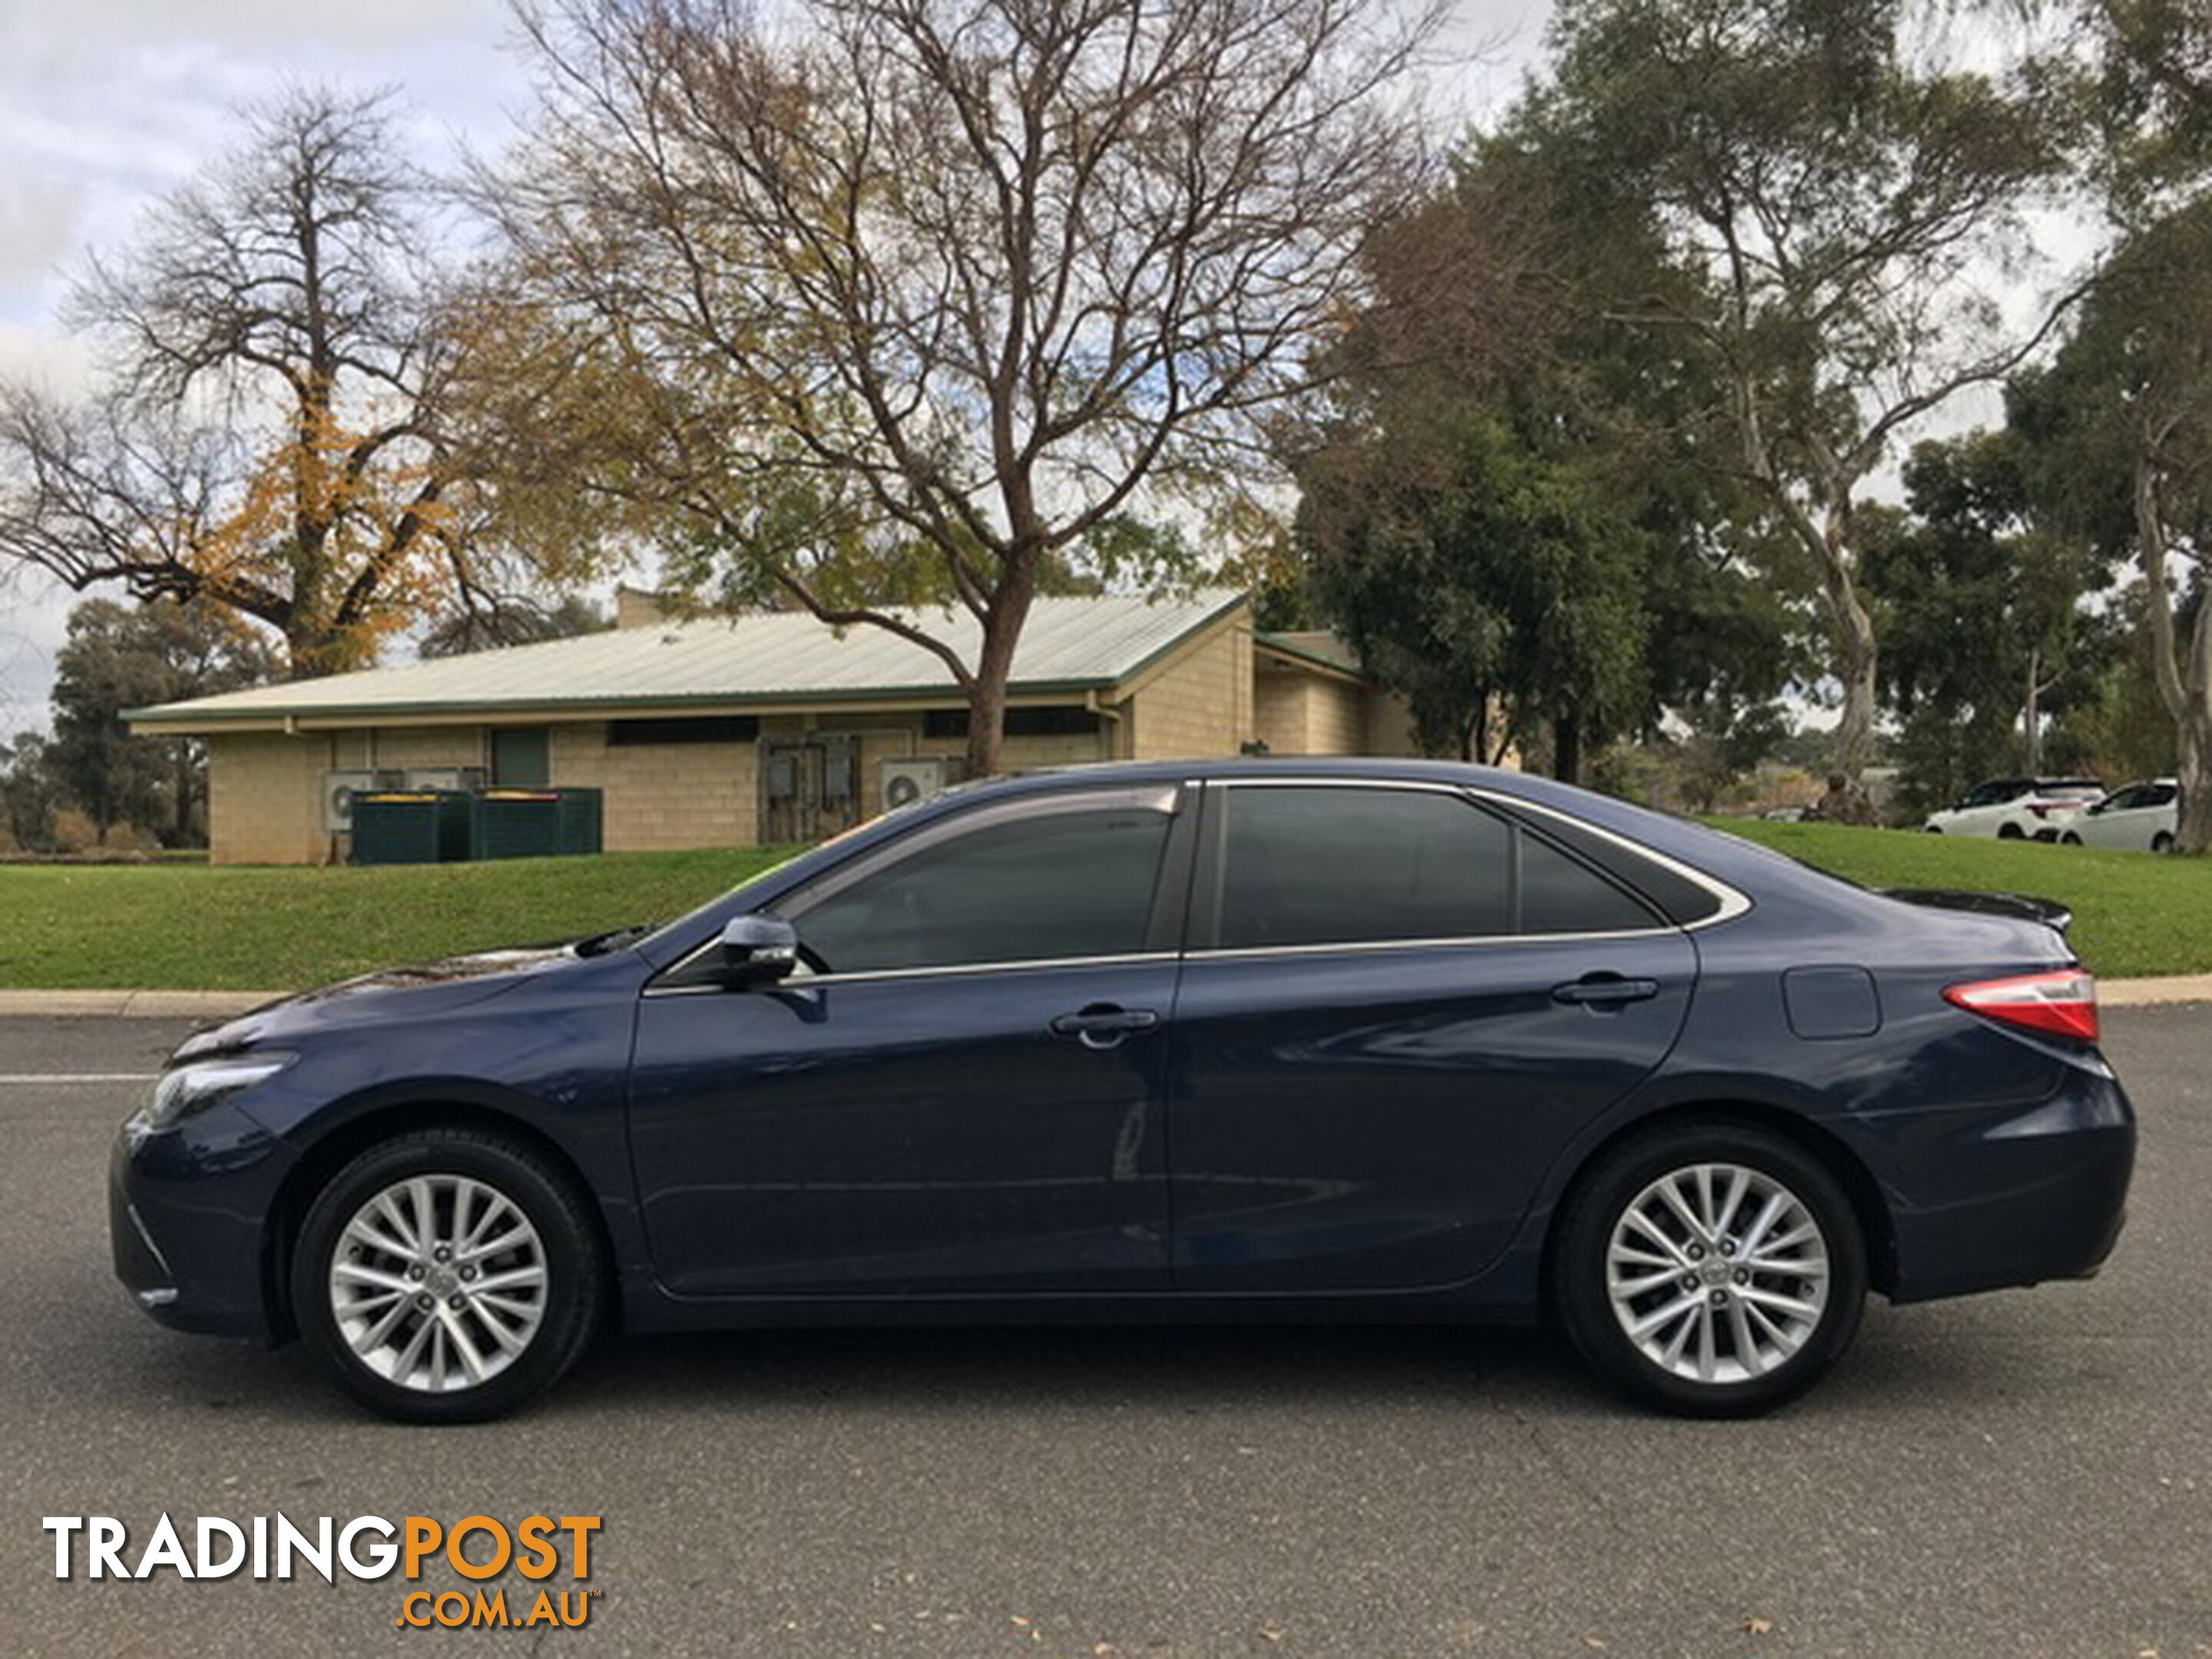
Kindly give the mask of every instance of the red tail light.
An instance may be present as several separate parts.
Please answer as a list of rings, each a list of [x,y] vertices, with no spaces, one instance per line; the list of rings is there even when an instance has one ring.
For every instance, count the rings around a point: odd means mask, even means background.
[[[2027,1029],[2090,1042],[2097,1041],[2100,1030],[2094,981],[2090,974],[2076,969],[2039,973],[1952,986],[1942,993],[1947,1000],[1970,1012]]]

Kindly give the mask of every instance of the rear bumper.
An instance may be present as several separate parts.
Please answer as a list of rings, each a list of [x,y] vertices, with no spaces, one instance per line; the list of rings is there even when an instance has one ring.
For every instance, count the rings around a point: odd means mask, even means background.
[[[1893,1301],[1906,1303],[2094,1274],[2111,1253],[2123,1226],[2136,1140],[2132,1110],[2117,1079],[2084,1070],[2046,1102],[1991,1122],[1976,1113],[1971,1124],[1945,1124],[1916,1161],[1912,1190],[1891,1194],[1895,1251]]]

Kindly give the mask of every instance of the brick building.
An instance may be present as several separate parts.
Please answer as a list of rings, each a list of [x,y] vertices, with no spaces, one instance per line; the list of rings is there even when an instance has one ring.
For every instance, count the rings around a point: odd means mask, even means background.
[[[624,591],[612,632],[240,691],[132,712],[137,732],[202,735],[210,744],[211,854],[217,863],[316,863],[346,858],[343,800],[349,788],[467,784],[591,787],[604,791],[604,842],[609,850],[672,848],[816,838],[870,816],[905,791],[956,777],[965,745],[966,704],[939,658],[878,628],[833,631],[802,612],[670,621],[650,595]],[[1100,760],[1230,756],[1260,744],[1274,754],[1408,753],[1412,740],[1403,706],[1368,683],[1340,642],[1323,634],[1255,634],[1243,595],[1213,591],[1173,602],[1108,597],[1036,601],[1013,664],[1003,763],[1010,769]],[[972,659],[977,631],[971,619],[931,615],[927,624]]]

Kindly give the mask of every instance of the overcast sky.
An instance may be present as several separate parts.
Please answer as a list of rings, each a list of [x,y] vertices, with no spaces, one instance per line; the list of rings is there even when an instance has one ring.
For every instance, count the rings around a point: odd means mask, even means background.
[[[146,209],[232,143],[235,109],[296,81],[399,88],[417,152],[435,165],[463,146],[495,154],[528,101],[528,77],[514,50],[507,0],[372,0],[365,5],[316,5],[296,0],[0,0],[0,374],[37,376],[63,392],[82,385],[90,368],[81,349],[55,323],[56,307],[86,249],[122,245]],[[44,723],[52,658],[70,598],[52,583],[12,579],[0,568],[0,737]],[[1460,0],[1459,45],[1487,48],[1455,93],[1472,111],[1507,100],[1539,47],[1548,0]]]

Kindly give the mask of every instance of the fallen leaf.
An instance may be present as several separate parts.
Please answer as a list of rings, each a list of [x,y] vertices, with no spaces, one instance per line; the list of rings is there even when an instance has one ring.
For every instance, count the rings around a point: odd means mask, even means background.
[[[1604,1650],[1607,1645],[1602,1639],[1590,1635],[1584,1635],[1582,1639],[1586,1646],[1595,1650]]]
[[[1756,1635],[1770,1633],[1773,1628],[1772,1620],[1759,1617],[1753,1617],[1746,1620],[1741,1627],[1745,1632]]]

